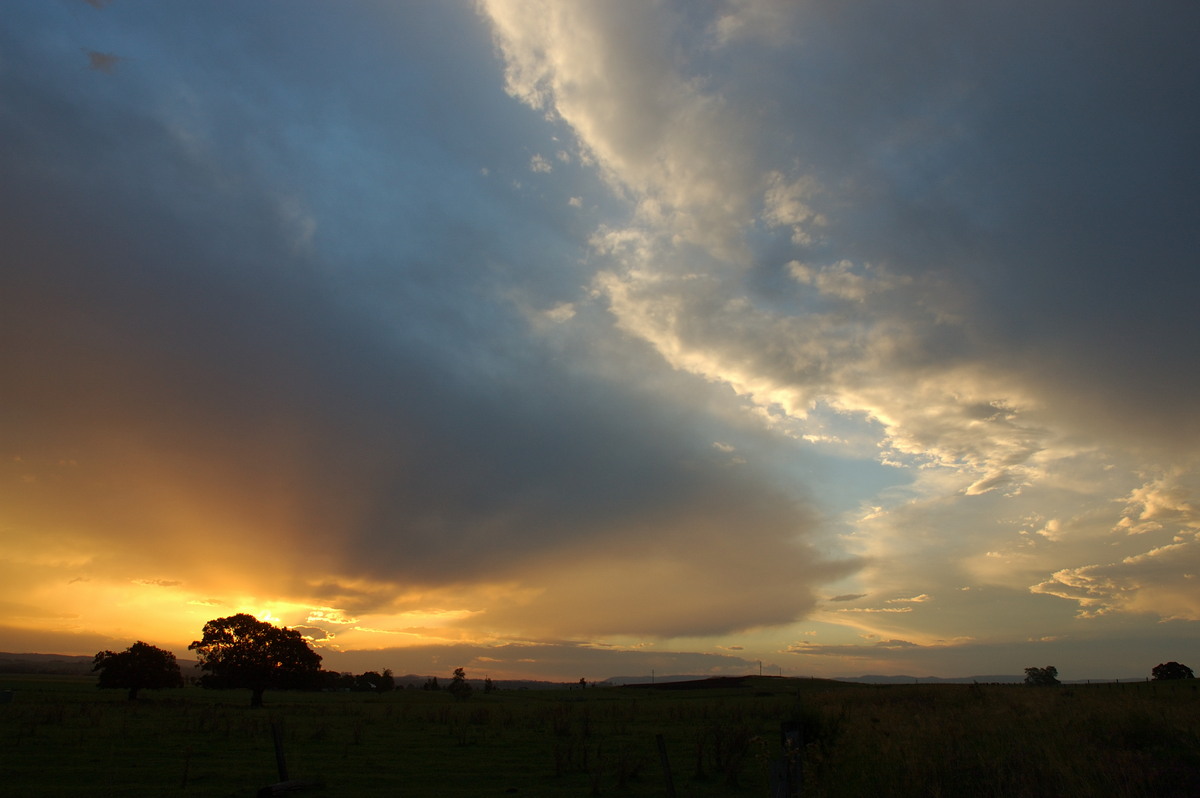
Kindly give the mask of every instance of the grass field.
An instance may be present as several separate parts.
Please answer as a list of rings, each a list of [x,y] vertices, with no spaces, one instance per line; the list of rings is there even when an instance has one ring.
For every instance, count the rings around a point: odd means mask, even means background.
[[[253,796],[260,787],[278,781],[272,729],[279,729],[291,779],[320,781],[324,786],[294,793],[298,798],[337,796],[666,796],[668,783],[656,739],[662,735],[676,796],[768,796],[770,761],[781,756],[780,723],[798,720],[806,735],[799,758],[807,796],[1200,796],[1200,696],[1193,681],[1038,688],[1009,685],[868,685],[761,677],[746,678],[740,687],[676,690],[625,688],[499,692],[458,701],[443,692],[402,690],[387,694],[267,692],[265,709],[250,710],[248,691],[208,691],[197,688],[151,692],[138,702],[126,702],[124,690],[99,691],[90,678],[2,675],[0,689],[13,689],[12,701],[0,705],[0,794],[18,796]]]

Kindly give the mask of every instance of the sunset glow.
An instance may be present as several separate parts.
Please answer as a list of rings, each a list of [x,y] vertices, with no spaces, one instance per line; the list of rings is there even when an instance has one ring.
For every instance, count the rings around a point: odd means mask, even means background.
[[[8,5],[0,33],[0,651],[87,654],[144,640],[185,658],[206,620],[242,612],[299,630],[334,669],[577,680],[623,675],[769,672],[823,676],[1012,674],[1053,663],[1064,679],[1145,676],[1156,662],[1200,663],[1200,430],[1195,299],[1200,205],[1200,75],[1193,62],[1200,11],[1113,2],[1015,3],[529,0],[169,5],[140,0],[58,0]]]

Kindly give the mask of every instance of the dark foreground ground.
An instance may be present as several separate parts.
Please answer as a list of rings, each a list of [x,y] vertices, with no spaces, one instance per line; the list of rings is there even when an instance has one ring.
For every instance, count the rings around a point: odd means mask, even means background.
[[[260,787],[280,781],[274,739],[279,736],[289,778],[323,785],[290,794],[300,798],[355,796],[667,796],[671,785],[676,796],[769,796],[772,766],[782,770],[781,726],[802,729],[803,744],[791,753],[793,768],[804,775],[804,796],[1200,796],[1200,698],[1195,681],[1037,688],[1014,685],[872,685],[766,677],[673,687],[500,692],[457,701],[446,693],[403,690],[385,694],[268,693],[266,709],[250,710],[248,692],[185,689],[147,693],[138,702],[127,702],[122,691],[98,691],[89,678],[3,675],[0,690],[12,689],[11,700],[0,704],[0,796],[254,796]]]

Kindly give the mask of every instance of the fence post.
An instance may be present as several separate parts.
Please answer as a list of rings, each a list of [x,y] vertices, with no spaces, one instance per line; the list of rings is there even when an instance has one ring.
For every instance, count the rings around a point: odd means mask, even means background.
[[[676,795],[664,737],[661,733],[656,735],[656,741],[661,764],[663,769],[666,783],[666,792],[667,798],[675,798]]]
[[[285,782],[289,780],[283,747],[282,734],[278,723],[272,722],[271,727],[274,745],[275,755],[280,782]]]
[[[803,749],[803,738],[800,723],[796,721],[782,721],[781,726],[781,744],[784,755],[772,761],[770,777],[771,785],[771,798],[798,798],[802,791],[803,774],[801,758]]]

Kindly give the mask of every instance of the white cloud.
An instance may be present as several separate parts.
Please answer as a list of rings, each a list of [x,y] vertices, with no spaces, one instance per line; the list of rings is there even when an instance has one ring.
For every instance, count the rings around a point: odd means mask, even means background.
[[[821,227],[827,224],[826,216],[813,210],[812,203],[821,190],[815,178],[808,176],[801,176],[789,182],[780,172],[771,172],[766,177],[766,188],[763,198],[762,219],[769,227],[785,226],[791,229],[791,239],[794,244],[810,244]]]
[[[891,599],[887,600],[887,603],[924,603],[932,600],[932,597],[923,593],[912,597]]]
[[[525,2],[521,0],[483,0],[481,6],[491,20],[498,45],[505,56],[507,91],[533,107],[551,111],[571,127],[581,147],[616,191],[633,199],[642,219],[667,226],[675,239],[696,242],[728,254],[741,252],[740,227],[748,218],[755,187],[751,153],[746,150],[746,122],[728,108],[722,97],[704,91],[702,80],[685,72],[687,65],[671,59],[669,16],[655,4]]]
[[[1118,612],[1153,615],[1165,620],[1200,620],[1200,542],[1193,540],[1165,545],[1115,563],[1063,569],[1054,573],[1050,579],[1033,586],[1031,591],[1078,602],[1081,617],[1095,617]]]
[[[845,607],[829,614],[852,626],[886,618],[915,628],[943,612],[951,624],[956,604],[978,602],[980,584],[1021,591],[1040,579],[1036,592],[1077,600],[1088,614],[1157,609],[1165,617],[1193,617],[1192,540],[1164,542],[1163,534],[1200,528],[1188,497],[1162,481],[1125,485],[1137,455],[1103,449],[1106,433],[1064,400],[1061,392],[1021,356],[994,357],[969,310],[972,300],[945,270],[871,261],[845,247],[847,225],[868,225],[854,203],[877,187],[867,183],[885,173],[900,183],[921,179],[918,167],[899,167],[899,154],[913,155],[935,121],[919,114],[890,120],[891,128],[861,137],[875,147],[863,153],[881,173],[855,172],[865,183],[821,181],[813,152],[766,147],[743,122],[757,97],[722,91],[737,80],[706,73],[702,56],[666,47],[676,21],[666,5],[630,7],[587,3],[544,6],[496,0],[487,3],[506,62],[510,93],[565,120],[616,195],[629,201],[631,221],[598,228],[590,241],[600,266],[589,288],[604,301],[620,332],[650,345],[671,367],[732,389],[731,399],[767,430],[797,442],[894,466],[911,479],[907,486],[863,501],[877,509],[848,523],[845,545],[874,562],[859,582],[871,594],[909,595],[882,607]],[[757,46],[783,44],[796,31],[791,3],[741,0],[722,4],[707,28],[723,68],[739,76],[754,74]],[[1123,533],[1155,536],[1151,550],[1121,550],[1118,564],[1087,565],[1107,525]],[[921,251],[920,219],[914,217],[912,237],[895,242],[935,264],[941,242]],[[963,101],[965,83],[935,91],[938,109]],[[790,277],[767,297],[749,278],[767,273]],[[764,235],[775,244],[757,250],[753,242]],[[1111,496],[1126,494],[1123,517]],[[1016,520],[1035,516],[1046,519],[1036,526]],[[806,119],[775,120],[803,127]]]
[[[1031,587],[1032,592],[1055,596],[1077,602],[1082,616],[1093,617],[1115,613],[1141,613],[1155,615],[1165,620],[1175,619],[1200,620],[1200,515],[1192,501],[1196,476],[1191,472],[1176,468],[1152,479],[1133,489],[1126,498],[1122,518],[1112,528],[1126,546],[1141,545],[1143,550],[1110,563],[1068,567],[1056,570],[1051,577]]]

